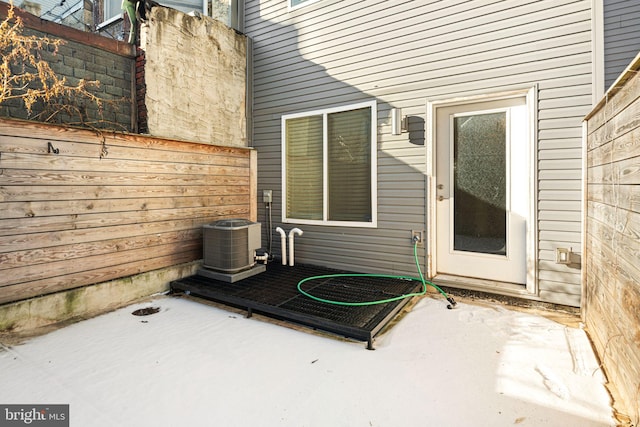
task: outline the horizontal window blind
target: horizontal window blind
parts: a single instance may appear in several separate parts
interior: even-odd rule
[[[371,221],[371,108],[362,108],[354,110],[329,114],[327,118],[328,140],[328,219],[338,221],[359,221],[364,222]]]
[[[312,116],[290,119],[286,121],[286,186],[287,190],[286,199],[286,214],[288,218],[323,220],[323,115]]]

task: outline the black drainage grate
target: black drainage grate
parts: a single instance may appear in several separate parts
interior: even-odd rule
[[[269,265],[265,272],[234,283],[225,282],[197,275],[185,278],[171,283],[172,290],[187,292],[197,296],[245,309],[249,316],[255,311],[272,317],[351,338],[368,342],[368,348],[373,349],[373,338],[401,309],[409,300],[409,298],[381,304],[358,306],[347,306],[335,305],[317,301],[301,294],[297,289],[297,284],[306,277],[334,274],[344,272],[314,266],[302,265],[291,267],[273,263]],[[303,284],[303,289],[316,297],[337,301],[354,302],[376,301],[421,291],[422,286],[421,282],[391,278],[350,277],[316,279]]]

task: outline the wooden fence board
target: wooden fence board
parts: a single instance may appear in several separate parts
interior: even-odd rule
[[[35,135],[26,133],[27,136],[6,135],[6,130],[0,130],[0,143],[5,154],[44,155],[51,160],[84,158],[96,162],[107,159],[116,160],[137,160],[149,162],[166,162],[180,164],[184,164],[249,167],[249,157],[246,149],[233,147],[222,147],[192,143],[148,138],[154,143],[143,143],[140,136],[131,136],[127,140],[122,134],[116,137],[108,136],[103,139],[90,135],[65,139],[39,138]],[[58,150],[57,154],[49,151],[49,142],[54,150]],[[0,126],[5,124],[0,118]]]
[[[85,257],[101,255],[150,247],[181,241],[199,240],[203,237],[201,229],[191,229],[154,234],[140,235],[123,238],[105,240],[43,248],[38,248],[26,250],[9,252],[0,254],[0,270],[14,269],[27,265],[45,264],[72,259],[76,260]]]
[[[631,103],[638,104],[638,94],[640,94],[640,79],[636,78],[631,78],[625,82],[624,86],[617,86],[614,94],[607,94],[601,107],[597,109],[597,113],[592,112],[588,117],[588,127],[590,138],[592,132],[609,122],[611,118],[617,115]]]
[[[622,185],[599,183],[588,184],[587,197],[588,201],[597,201],[613,205],[614,204],[622,208],[636,212],[640,212],[640,185]]]
[[[144,173],[167,174],[183,173],[188,174],[212,174],[221,175],[242,173],[250,165],[242,159],[237,159],[233,161],[222,161],[217,158],[208,160],[211,163],[173,162],[143,158],[139,160],[106,158],[73,157],[69,156],[10,152],[3,152],[2,160],[4,165],[3,170],[16,169],[20,170],[85,171],[101,171],[105,172],[118,171],[125,173]]]
[[[589,153],[587,166],[590,167],[610,162],[614,162],[634,157],[640,156],[640,126],[619,137],[597,147]]]
[[[166,186],[162,185],[148,186],[60,186],[56,188],[59,193],[53,192],[51,186],[0,186],[0,202],[11,201],[17,201],[48,200],[52,201],[59,200],[89,200],[131,198],[135,199],[209,196],[248,194],[249,179],[244,177],[238,178],[223,178],[217,179],[213,177],[209,186],[192,186],[188,185],[178,186]]]
[[[64,244],[86,243],[92,241],[102,241],[114,238],[122,238],[139,235],[154,234],[179,230],[185,230],[199,227],[216,219],[227,217],[236,217],[236,215],[224,215],[217,218],[194,218],[132,224],[103,227],[55,231],[40,233],[0,236],[0,253],[57,246]]]
[[[108,256],[103,255],[87,256],[83,257],[81,263],[74,259],[49,262],[45,264],[25,265],[12,269],[11,274],[0,278],[0,288],[26,282],[31,282],[44,279],[89,271],[106,267],[117,266],[136,259],[147,259],[167,256],[201,249],[202,243],[200,239],[192,239],[173,242],[131,250],[111,252]]]
[[[196,260],[202,258],[202,225],[224,218],[244,218],[256,221],[256,152],[248,148],[226,147],[110,132],[97,132],[24,121],[0,119],[0,276],[0,304],[101,282]]]
[[[249,204],[249,194],[234,195],[202,196],[175,198],[129,199],[69,200],[57,201],[38,201],[4,202],[2,216],[3,220],[39,217],[51,217],[63,215],[79,215],[85,213],[106,213],[119,212],[124,213],[132,211],[177,208],[187,209],[214,206],[232,206],[241,205],[245,206]]]
[[[629,185],[634,185],[640,178],[640,156],[637,157],[621,160],[614,163],[604,163],[599,165],[595,165],[589,168],[588,172],[590,180],[604,184]]]
[[[26,137],[30,139],[44,140],[44,152],[47,152],[47,141],[74,142],[89,144],[100,144],[105,143],[108,147],[122,146],[124,147],[146,149],[160,153],[164,151],[174,151],[192,155],[199,154],[220,154],[224,156],[234,156],[244,158],[246,154],[247,148],[230,147],[202,144],[190,141],[181,141],[154,137],[101,130],[97,131],[89,131],[71,127],[57,126],[54,130],[51,125],[30,121],[0,119],[0,136],[21,137]]]
[[[228,185],[247,185],[248,177],[238,175],[239,171],[230,171],[222,169],[219,174],[206,175],[202,174],[151,174],[147,172],[140,173],[122,172],[116,173],[110,172],[92,171],[87,169],[80,171],[69,171],[37,170],[35,164],[33,170],[3,169],[3,186],[36,186],[40,185],[83,186],[95,185],[106,186],[152,186],[156,185],[171,186],[206,186],[223,184]]]
[[[60,216],[53,216],[0,220],[0,236],[6,236],[72,230],[77,230],[131,224],[177,220],[224,217],[246,216],[248,212],[247,207],[242,205],[227,205],[197,208],[167,209],[149,210],[145,208],[125,213],[121,211],[108,213],[75,214]]]
[[[614,397],[622,413],[626,408],[630,416],[638,417],[638,400],[640,388],[640,293],[640,182],[640,76],[640,56],[614,87],[587,117],[587,174],[585,244],[583,264],[585,281],[582,314],[596,350],[602,361],[609,380],[613,385]]]
[[[590,151],[615,139],[622,137],[640,126],[640,103],[635,103],[630,105],[619,113],[619,115],[613,117],[605,124],[590,134],[586,148]]]

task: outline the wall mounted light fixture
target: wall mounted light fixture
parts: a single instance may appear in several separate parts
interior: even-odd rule
[[[406,121],[407,121],[406,117],[403,118],[402,113],[402,108],[391,108],[391,128],[392,126],[391,135],[400,135],[402,132],[407,130],[407,125]]]

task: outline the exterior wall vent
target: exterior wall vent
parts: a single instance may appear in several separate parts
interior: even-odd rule
[[[235,273],[252,267],[255,263],[255,251],[261,248],[261,224],[242,219],[224,219],[203,226],[203,267],[228,273]]]

